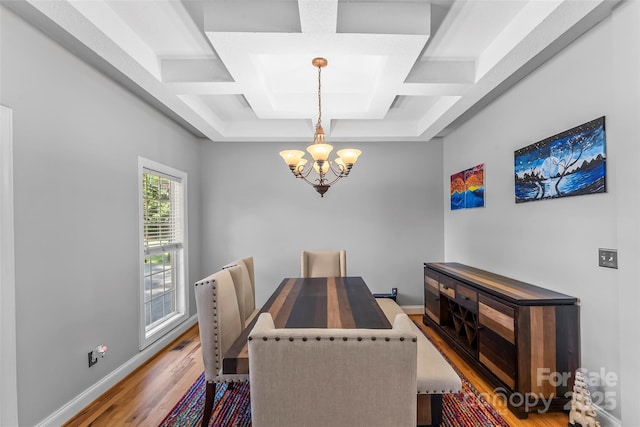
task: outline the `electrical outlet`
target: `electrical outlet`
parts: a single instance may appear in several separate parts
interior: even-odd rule
[[[91,367],[94,365],[98,362],[98,356],[103,357],[104,357],[108,348],[104,345],[100,345],[96,347],[92,350],[93,351],[88,352],[88,366]]]
[[[618,269],[617,250],[613,249],[607,249],[599,248],[599,256],[598,258],[600,267],[604,267]]]

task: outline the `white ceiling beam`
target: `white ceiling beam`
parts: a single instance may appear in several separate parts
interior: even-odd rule
[[[300,18],[301,29],[303,33],[336,33],[338,14],[338,0],[299,0],[298,3]]]
[[[204,96],[209,95],[230,95],[243,94],[243,92],[236,82],[177,82],[173,83],[167,83],[166,86],[172,90],[177,95],[200,95]]]
[[[463,98],[459,96],[450,96],[448,97],[441,97],[430,109],[426,111],[421,120],[418,121],[418,127],[419,132],[430,128],[446,113],[452,109],[458,101]],[[431,139],[431,135],[425,139]]]
[[[298,7],[298,2],[290,0],[277,0],[273,1],[257,0],[217,0],[204,2],[204,31],[209,32],[237,32],[260,33],[301,33],[300,17]]]
[[[161,69],[162,82],[232,82],[233,80],[223,63],[219,58],[203,58],[199,59],[161,59]]]
[[[209,50],[211,47],[207,38],[202,30],[203,20],[201,9],[202,7],[202,2],[195,2],[191,0],[180,1],[172,0],[163,0],[167,1],[171,8],[172,8],[187,32],[191,37],[200,47],[204,51]],[[201,12],[197,15],[194,14],[192,9],[188,7],[192,4]]]
[[[128,26],[106,2],[102,1],[93,1],[69,0],[69,4],[75,9],[123,50],[132,58],[158,79],[160,79],[160,71],[155,53],[149,48],[133,29]]]
[[[382,34],[425,35],[430,35],[431,29],[431,3],[426,1],[394,1],[341,1],[338,5],[337,33]]]
[[[402,140],[406,141],[411,140],[418,140],[421,136],[414,120],[335,120],[332,135],[333,140],[337,142],[350,141],[356,141],[375,140],[379,141],[390,140],[397,141]]]
[[[455,96],[464,95],[473,85],[470,83],[412,83],[406,84],[400,86],[397,91],[397,95],[414,96]]]
[[[225,137],[231,139],[235,138],[242,141],[263,141],[267,140],[276,141],[292,141],[307,142],[308,145],[313,142],[315,124],[308,120],[300,119],[265,119],[261,120],[234,121],[229,123],[225,130]],[[302,149],[307,145],[299,147]]]
[[[416,63],[404,83],[475,83],[475,78],[476,68],[475,61],[469,60],[434,60],[422,59]]]
[[[193,113],[197,114],[203,120],[214,125],[217,132],[219,132],[220,136],[224,138],[227,123],[223,120],[213,111],[209,107],[201,96],[178,96],[178,98],[192,109]],[[211,141],[216,141],[216,139],[210,137]]]
[[[537,27],[547,19],[565,0],[550,0],[546,1],[529,1],[518,14],[504,29],[485,50],[478,59],[476,80],[480,79],[520,44],[526,38],[535,31]]]

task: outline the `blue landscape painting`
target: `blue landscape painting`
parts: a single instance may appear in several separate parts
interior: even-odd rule
[[[464,172],[458,172],[458,173],[451,175],[450,194],[450,202],[451,210],[465,209],[465,189]]]
[[[600,193],[606,192],[606,156],[605,133],[605,116],[594,120],[515,151],[514,156],[515,180],[515,199],[516,203],[580,195]]]
[[[451,210],[466,209],[471,208],[484,207],[484,164],[481,164],[458,173],[451,175],[450,196]]]
[[[464,171],[465,183],[465,208],[471,208],[484,207],[484,164],[481,164]]]

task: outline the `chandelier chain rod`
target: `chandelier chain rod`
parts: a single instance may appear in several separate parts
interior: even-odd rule
[[[322,67],[319,66],[318,69],[318,121],[316,127],[320,126],[321,124],[322,113],[321,108],[321,73]]]

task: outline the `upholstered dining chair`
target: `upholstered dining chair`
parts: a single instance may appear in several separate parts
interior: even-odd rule
[[[306,278],[309,277],[343,277],[347,275],[346,270],[346,250],[338,251],[302,251],[301,260],[301,276]]]
[[[275,328],[271,313],[261,313],[249,336],[248,346],[252,423],[253,427],[324,427],[328,426],[343,427],[359,426],[378,427],[415,427],[417,410],[416,388],[417,340],[413,325],[406,314],[396,316],[392,329]]]
[[[232,271],[241,267],[234,266],[215,273],[195,283],[194,288],[200,337],[206,384],[205,403],[202,426],[207,426],[215,403],[216,384],[225,382],[230,383],[248,381],[248,375],[228,375],[222,374],[222,359],[223,355],[240,335],[243,329],[232,276]]]
[[[240,268],[230,270],[235,287],[242,323],[243,329],[250,323],[259,311],[256,307],[255,298],[255,282],[253,257],[248,257],[233,261],[222,267],[222,269],[228,269],[231,267],[236,266]]]

